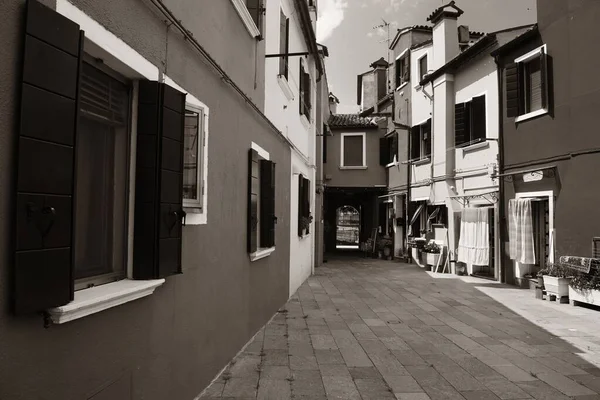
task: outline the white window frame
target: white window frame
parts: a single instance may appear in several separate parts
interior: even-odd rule
[[[513,63],[519,64],[523,64],[527,63],[537,57],[542,53],[547,54],[547,45],[545,44],[515,59]],[[543,108],[524,114],[520,115],[514,119],[516,123],[517,123],[543,115],[548,114],[549,111],[548,108]],[[518,83],[523,85],[524,90],[527,90],[523,81]],[[546,82],[546,88],[548,88],[548,82]],[[527,79],[524,75],[522,79]],[[547,71],[545,76],[548,77]],[[546,94],[549,96],[549,93]]]
[[[420,150],[419,159],[413,160],[413,164],[417,165],[424,164],[428,163],[431,159],[432,153],[427,156],[424,155],[424,148],[423,127],[427,121],[431,118],[427,118],[414,126],[414,127],[419,126],[419,140]],[[433,134],[433,118],[432,120],[430,136],[430,141]],[[433,154],[433,146],[431,150]]]
[[[200,126],[198,128],[198,147],[196,156],[197,160],[197,173],[196,177],[197,191],[197,200],[183,199],[183,206],[186,212],[196,213],[197,212],[201,213],[203,206],[203,197],[205,184],[204,177],[204,156],[206,153],[205,148],[206,144],[204,130],[205,132],[205,124],[207,120],[204,109],[186,101],[185,109],[190,111],[198,113]]]
[[[429,69],[429,61],[428,53],[426,52],[420,56],[417,60],[416,68],[419,76],[419,83],[422,79],[423,81],[424,76],[428,73]],[[421,60],[426,57],[427,57],[427,72],[426,70],[424,74],[421,74],[420,67]]]
[[[258,181],[259,193],[257,197],[257,207],[259,216],[258,220],[257,229],[257,250],[254,252],[249,254],[250,260],[253,262],[269,256],[275,251],[276,246],[268,247],[261,247],[260,238],[260,224],[261,222],[260,207],[262,191],[260,191],[261,184],[260,186],[261,179],[260,172],[260,167]],[[266,150],[256,143],[252,141],[251,145],[251,149],[255,150],[260,158],[266,160],[270,160],[270,154]]]
[[[475,97],[485,96],[485,113],[486,133],[486,137],[478,141],[472,141],[465,143],[461,146],[455,147],[455,150],[462,150],[463,154],[475,151],[481,149],[489,147],[488,133],[490,132],[489,125],[490,117],[488,109],[490,97],[487,90],[476,94],[463,100],[459,101],[455,98],[455,104],[466,103],[471,103]],[[468,122],[471,124],[472,120]],[[473,128],[470,126],[470,130]]]
[[[247,8],[246,4],[244,0],[230,0],[245,26],[252,38],[258,38],[261,34],[259,29],[252,18],[250,13]]]
[[[341,147],[340,160],[340,164],[339,169],[367,169],[366,150],[366,132],[357,132],[355,133],[341,133]],[[352,136],[362,136],[362,156],[363,166],[344,166],[344,147],[345,137],[349,137]]]

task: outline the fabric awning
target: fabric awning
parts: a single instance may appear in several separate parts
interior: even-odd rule
[[[415,222],[419,216],[423,209],[424,208],[424,204],[421,204],[417,209],[414,214],[412,218],[411,217],[410,225],[412,226]]]

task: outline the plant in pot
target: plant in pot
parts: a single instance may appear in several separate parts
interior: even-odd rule
[[[423,251],[426,255],[426,264],[432,266],[436,266],[441,255],[441,248],[438,244],[433,241],[430,241],[424,246]]]
[[[384,258],[390,260],[392,256],[393,246],[393,244],[391,238],[387,236],[385,236],[378,241],[378,248],[381,253],[382,253],[383,257]]]
[[[564,297],[569,295],[569,284],[573,276],[573,271],[557,263],[549,263],[549,265],[538,273],[542,276],[544,286],[548,294],[554,295],[558,298]]]
[[[600,304],[600,268],[592,266],[589,273],[577,272],[573,278],[569,283],[569,298],[573,303],[578,302],[596,305]]]

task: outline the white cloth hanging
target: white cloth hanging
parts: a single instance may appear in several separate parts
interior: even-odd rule
[[[532,206],[531,199],[511,199],[509,202],[509,255],[511,259],[523,264],[535,264],[536,262],[533,229]]]
[[[489,265],[489,254],[490,250],[489,243],[489,221],[487,208],[467,208],[462,211],[461,216],[460,236],[458,250],[458,261],[466,263],[469,266],[476,265],[485,266]]]

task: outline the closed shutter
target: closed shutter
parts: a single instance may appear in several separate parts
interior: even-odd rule
[[[472,118],[471,116],[473,129],[472,136],[471,140],[482,140],[486,138],[486,99],[484,95],[478,97],[474,97],[471,104]]]
[[[415,126],[411,128],[410,149],[411,147],[411,158],[412,160],[416,160],[420,158],[420,133],[421,127],[419,126]]]
[[[260,170],[260,224],[261,230],[260,235],[260,247],[273,247],[275,244],[275,225],[276,221],[275,212],[275,164],[268,160],[259,160]]]
[[[298,236],[303,236],[304,232],[303,231],[302,220],[305,213],[304,209],[305,205],[304,199],[305,191],[304,185],[305,181],[303,176],[299,174],[298,185],[298,216],[297,220],[298,224]]]
[[[543,109],[548,109],[549,99],[549,85],[548,62],[548,58],[547,54],[542,51],[540,55],[540,62],[541,84],[541,101]]]
[[[423,129],[423,142],[424,148],[425,146],[424,153],[425,157],[429,157],[431,156],[432,146],[431,147],[432,141],[431,139],[432,135],[432,120],[428,119],[426,123],[424,124]]]
[[[519,65],[515,63],[512,63],[506,66],[506,105],[507,117],[512,118],[520,115],[521,105],[521,97],[520,70]]]
[[[247,234],[247,250],[250,254],[256,252],[258,248],[258,222],[259,218],[258,213],[258,201],[260,192],[259,183],[259,165],[258,154],[255,150],[251,149],[249,150],[248,169],[248,211]]]
[[[183,208],[183,163],[185,120],[185,94],[178,91],[165,84],[151,81],[139,81],[136,180],[133,271],[134,279],[153,279],[166,277],[181,272],[181,245],[182,221],[185,215]]]
[[[83,39],[83,33],[76,24],[34,0],[28,0],[26,8],[20,123],[18,142],[18,174],[16,188],[16,214],[14,288],[14,310],[17,315],[63,305],[72,300],[74,292],[72,214],[73,206],[78,105]]]
[[[390,160],[389,161],[390,150],[389,145],[390,147],[390,143],[388,139],[389,138],[380,138],[380,165],[384,166],[388,164],[389,164]]]
[[[261,18],[262,13],[261,0],[246,0],[246,6],[254,22],[261,33],[262,33]]]
[[[455,146],[459,146],[464,143],[466,140],[465,133],[466,135],[465,128],[466,123],[465,118],[465,103],[460,103],[455,105]]]

